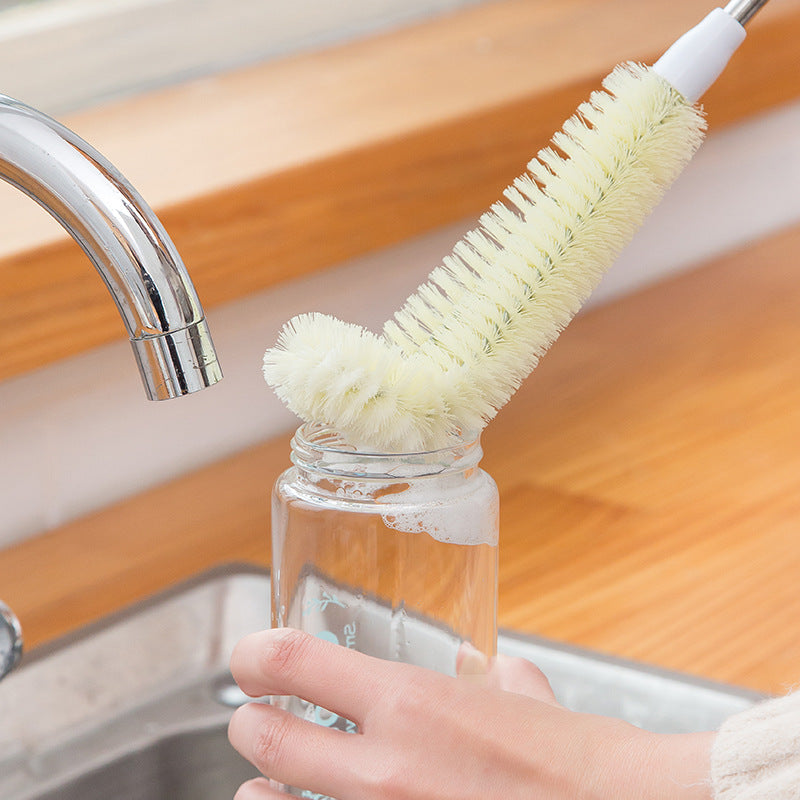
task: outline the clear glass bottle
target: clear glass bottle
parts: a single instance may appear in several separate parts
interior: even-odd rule
[[[478,437],[432,452],[393,454],[361,452],[347,445],[336,432],[319,425],[304,425],[292,439],[292,466],[277,480],[272,497],[272,626],[291,626],[380,658],[408,662],[455,675],[458,646],[467,641],[490,658],[496,652],[497,558],[499,502],[495,481],[478,466],[482,453]],[[353,723],[289,697],[281,702],[296,713],[325,725],[352,731]]]

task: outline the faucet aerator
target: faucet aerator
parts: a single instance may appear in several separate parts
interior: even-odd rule
[[[153,336],[130,339],[148,399],[153,400],[169,399],[195,392],[212,385],[222,379],[222,373],[212,345],[206,320],[202,320],[180,330]]]

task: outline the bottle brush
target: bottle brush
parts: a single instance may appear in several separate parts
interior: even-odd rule
[[[285,404],[302,419],[331,425],[356,446],[381,452],[408,452],[445,446],[454,435],[479,432],[509,399],[585,301],[618,254],[700,146],[706,125],[696,101],[719,74],[744,37],[743,25],[766,0],[733,0],[724,10],[719,7],[673,45],[652,68],[630,63],[618,66],[527,167],[505,192],[505,200],[494,205],[385,325],[381,335],[317,312],[291,318],[264,357],[264,376]]]

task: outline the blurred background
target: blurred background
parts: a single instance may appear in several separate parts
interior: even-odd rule
[[[0,72],[3,76],[2,92],[52,114],[62,114],[133,94],[387,30],[464,6],[475,5],[482,0],[299,0],[287,4],[268,0],[15,0],[0,0]]]
[[[47,330],[48,309],[40,327],[43,353],[1,373],[0,393],[0,547],[28,538],[148,487],[276,436],[296,425],[260,379],[260,358],[288,317],[309,310],[324,311],[377,330],[399,305],[526,162],[494,179],[492,191],[471,204],[455,203],[407,235],[344,258],[316,230],[314,220],[338,201],[339,189],[326,183],[327,166],[347,157],[346,124],[331,135],[302,88],[295,89],[285,76],[318,76],[320,105],[339,91],[340,75],[358,75],[349,93],[370,112],[376,143],[405,132],[380,133],[383,116],[422,114],[426,80],[385,113],[375,94],[358,96],[366,76],[381,42],[405,41],[406,52],[435,53],[427,32],[457,30],[467,15],[491,11],[493,20],[535,5],[545,33],[531,31],[531,48],[514,39],[508,50],[493,28],[475,27],[451,48],[514,77],[518,55],[530,49],[529,81],[544,83],[563,73],[582,93],[623,58],[655,55],[707,11],[708,3],[652,4],[487,0],[211,0],[0,0],[0,90],[63,120],[113,160],[165,220],[205,303],[226,378],[217,388],[174,402],[154,404],[145,402],[127,342],[119,338],[88,347],[62,348],[63,333]],[[782,100],[713,130],[704,149],[617,264],[591,302],[600,303],[800,220],[800,102]],[[52,309],[85,302],[74,279],[99,283],[86,259],[55,273],[47,265],[48,248],[66,247],[60,228],[20,193],[0,183],[0,315],[5,315],[6,359],[33,348],[11,338],[21,315],[17,286],[35,311],[36,297],[47,295]],[[322,252],[311,267],[285,271],[263,286],[247,283],[252,264],[266,259],[280,273],[283,257],[270,249],[271,231],[247,258],[227,258],[224,234],[212,248],[206,243],[207,225],[229,226],[231,250],[242,234],[237,221],[251,214],[252,197],[238,206],[230,192],[271,168],[281,180],[304,166],[277,158],[314,134],[321,169],[306,179],[307,192],[265,197],[264,204],[282,204],[281,213],[308,213],[303,246]],[[551,32],[568,7],[615,24],[634,15],[630,28],[656,17],[640,51],[616,53],[588,23],[556,44],[565,57],[554,64]],[[220,193],[219,214],[192,221],[193,197]],[[473,163],[488,164],[503,146],[501,137],[465,154]],[[374,80],[390,99],[407,66],[402,63]],[[541,123],[552,133],[574,106],[572,92]],[[352,216],[379,212],[385,199],[379,195],[344,210]],[[328,72],[324,54],[341,52],[350,72]],[[570,71],[579,51],[592,68],[576,78]],[[446,140],[451,119],[442,114],[431,135]],[[473,111],[447,111],[467,133]],[[187,255],[205,255],[213,281]],[[538,135],[529,141],[529,158],[547,142]],[[174,118],[181,103],[194,110],[178,125]],[[359,164],[369,163],[370,146],[359,142]],[[497,108],[517,101],[498,89]],[[201,112],[204,104],[218,110],[211,124]],[[227,284],[246,284],[246,290],[206,289]],[[234,90],[246,99],[223,108]],[[340,155],[323,152],[327,144],[340,146]],[[89,312],[75,328],[93,323]],[[350,172],[357,188],[360,167]],[[542,62],[534,62],[541,38]],[[445,105],[437,94],[429,105]]]

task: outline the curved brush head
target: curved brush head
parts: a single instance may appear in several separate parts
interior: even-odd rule
[[[618,67],[562,129],[506,192],[506,204],[496,204],[480,221],[385,327],[382,336],[318,313],[295,318],[286,325],[276,346],[264,354],[264,376],[288,407],[306,421],[325,422],[346,434],[353,442],[385,450],[443,446],[460,429],[480,430],[505,404],[581,306],[609,266],[700,145],[705,126],[702,115],[651,68],[629,64]]]

